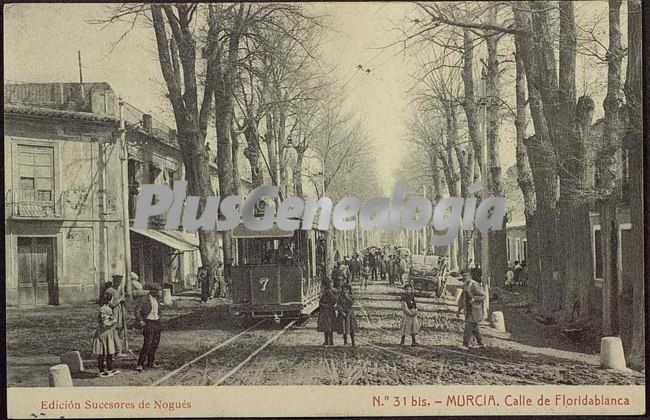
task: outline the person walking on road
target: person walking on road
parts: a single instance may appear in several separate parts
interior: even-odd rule
[[[141,328],[144,339],[143,345],[140,351],[136,369],[138,371],[142,371],[144,367],[151,368],[158,367],[155,363],[155,354],[160,342],[162,329],[161,318],[161,305],[159,301],[161,290],[160,284],[152,283],[148,286],[149,290],[149,294],[141,298],[137,303],[134,312],[139,327]]]
[[[322,281],[323,287],[323,291],[319,301],[319,313],[317,323],[317,331],[325,333],[324,334],[325,341],[323,345],[328,346],[333,346],[333,334],[336,322],[336,307],[338,298],[336,293],[331,286],[331,281],[326,278]]]
[[[350,335],[351,344],[352,348],[356,346],[355,341],[355,334],[358,330],[355,313],[353,307],[355,300],[352,294],[352,287],[348,284],[343,284],[341,292],[337,303],[338,319],[337,333],[338,332],[343,335],[343,341],[344,345],[348,344],[347,336]]]
[[[404,292],[401,297],[402,315],[402,319],[401,332],[402,332],[400,345],[405,345],[406,336],[411,336],[412,340],[412,346],[416,346],[416,335],[419,334],[420,328],[420,322],[418,316],[417,304],[415,300],[413,288],[411,284],[406,284],[404,287]]]
[[[480,330],[480,323],[485,317],[483,305],[486,297],[484,288],[479,283],[472,279],[469,269],[464,269],[460,272],[463,282],[462,293],[458,305],[458,316],[463,310],[465,313],[465,325],[463,335],[463,346],[470,348],[470,340],[472,336],[475,338],[479,347],[485,347],[484,339]]]

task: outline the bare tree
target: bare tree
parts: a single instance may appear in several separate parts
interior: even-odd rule
[[[601,197],[598,201],[602,236],[603,286],[603,333],[607,335],[616,335],[620,334],[619,315],[619,284],[620,280],[618,274],[618,220],[616,215],[617,201],[616,181],[617,173],[616,151],[621,148],[620,129],[621,121],[620,110],[623,99],[621,95],[622,89],[621,77],[622,61],[624,53],[621,40],[620,17],[621,0],[609,0],[609,39],[608,58],[607,95],[604,102],[605,118],[605,124],[603,136],[603,144],[596,156],[597,175],[597,182],[596,186]]]
[[[214,195],[211,183],[208,156],[204,145],[211,109],[213,90],[211,83],[204,83],[203,95],[199,106],[199,83],[196,68],[196,37],[193,31],[193,26],[198,4],[155,4],[148,6],[142,6],[138,13],[146,10],[150,11],[156,40],[159,62],[168,92],[168,96],[172,106],[188,184],[188,194],[203,197],[197,212],[202,213],[205,203],[205,197]],[[203,264],[210,270],[216,263],[217,255],[217,231],[199,229],[199,248]],[[211,66],[215,57],[209,56],[207,60],[207,66]],[[130,10],[121,10],[125,13]]]
[[[628,122],[625,138],[625,149],[628,162],[627,176],[629,177],[627,194],[629,198],[632,228],[630,250],[644,250],[643,225],[644,227],[643,200],[644,196],[641,175],[643,171],[642,159],[643,153],[643,130],[642,47],[642,12],[640,0],[632,0],[627,2],[628,50],[626,79],[624,88],[625,93]],[[633,315],[631,338],[627,359],[630,365],[636,369],[643,369],[645,365],[645,303],[644,299],[645,281],[642,258],[633,258],[630,266],[624,269],[629,272],[634,282],[633,286],[631,311]],[[628,306],[625,310],[631,310]]]

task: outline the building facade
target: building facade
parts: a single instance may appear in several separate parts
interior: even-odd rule
[[[124,224],[133,222],[123,218],[122,207],[137,198],[137,183],[165,183],[173,187],[174,180],[184,178],[184,169],[174,131],[127,104],[124,108],[128,157],[127,186],[122,180],[119,107],[118,100],[107,83],[70,84],[69,83],[5,85],[5,131],[4,135],[5,197],[5,248],[7,305],[25,306],[74,303],[96,299],[101,285],[115,274],[125,274],[125,241],[129,241],[132,269],[144,280],[173,285],[174,289],[182,289],[192,283],[200,260],[197,235],[180,231],[163,231],[155,221],[144,231],[129,230],[125,236]],[[128,189],[127,202],[123,200],[123,187]]]

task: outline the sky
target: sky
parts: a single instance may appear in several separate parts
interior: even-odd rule
[[[164,96],[163,80],[155,52],[155,45],[151,28],[136,27],[115,46],[127,27],[123,24],[107,26],[89,23],[91,20],[105,17],[112,6],[99,4],[15,4],[5,8],[4,35],[4,76],[6,82],[79,82],[79,68],[76,51],[81,51],[83,78],[86,82],[106,81],[129,103],[161,120],[173,125],[168,101]],[[321,45],[323,59],[344,88],[346,107],[355,111],[363,123],[376,159],[380,181],[388,194],[394,184],[394,173],[401,163],[407,148],[404,123],[408,116],[410,77],[414,70],[414,60],[403,52],[400,45],[387,46],[392,44],[401,36],[394,28],[405,25],[406,19],[414,15],[413,6],[406,3],[313,3],[306,5],[324,17],[331,30],[326,32]],[[510,123],[502,131],[502,166],[508,167],[514,163],[514,134]],[[593,4],[576,6],[583,10],[602,11],[604,2],[597,2]],[[357,70],[357,65],[370,69],[370,73]]]

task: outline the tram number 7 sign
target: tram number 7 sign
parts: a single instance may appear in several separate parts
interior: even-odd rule
[[[269,278],[260,278],[259,280],[261,287],[261,291],[265,291],[266,289],[266,287],[269,281]]]

